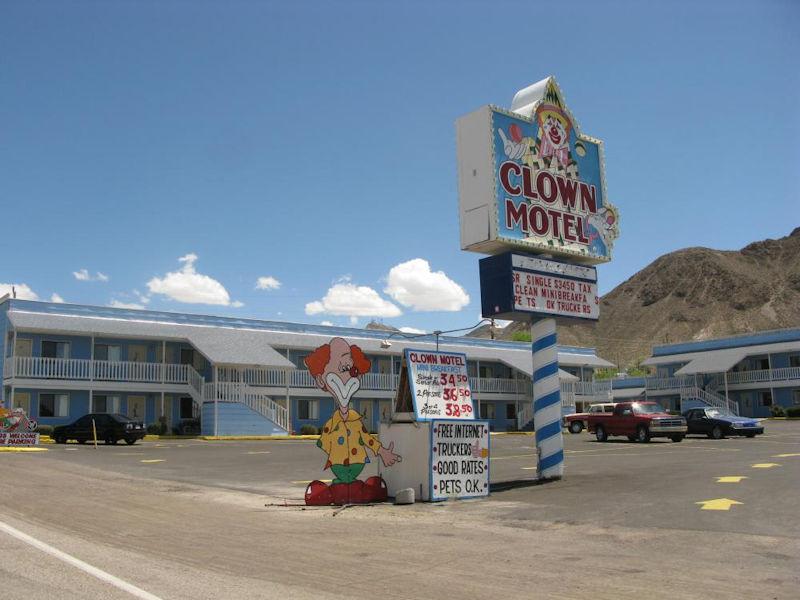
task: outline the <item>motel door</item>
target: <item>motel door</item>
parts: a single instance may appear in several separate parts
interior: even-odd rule
[[[137,420],[144,420],[145,408],[145,396],[129,396],[127,403],[127,416],[132,419]]]
[[[14,355],[21,357],[32,357],[32,340],[28,339],[17,339],[14,351]]]
[[[14,392],[13,400],[12,404],[12,408],[22,408],[25,412],[25,413],[29,418],[31,416],[30,407],[30,393],[24,392]]]

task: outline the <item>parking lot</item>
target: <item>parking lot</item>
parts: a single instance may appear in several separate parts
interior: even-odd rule
[[[278,597],[433,597],[458,591],[465,597],[625,598],[630,597],[796,598],[800,577],[800,524],[795,503],[800,495],[800,422],[770,421],[765,434],[754,439],[690,437],[680,443],[658,440],[643,445],[623,439],[600,443],[586,433],[565,436],[566,472],[564,480],[538,485],[527,482],[535,475],[534,438],[528,435],[492,436],[491,474],[494,491],[489,499],[428,505],[301,509],[306,482],[331,476],[321,469],[325,459],[312,440],[210,442],[199,440],[144,441],[133,446],[49,445],[46,452],[31,454],[0,453],[5,484],[0,492],[4,522],[162,597]],[[0,572],[15,579],[19,594],[45,598],[57,584],[63,597],[83,597],[106,586],[66,567],[35,575],[44,566],[31,551],[0,532],[0,550],[17,552],[21,562]]]

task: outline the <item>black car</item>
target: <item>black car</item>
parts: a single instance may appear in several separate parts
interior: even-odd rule
[[[764,429],[757,420],[750,418],[737,416],[716,408],[715,407],[689,409],[683,413],[687,422],[688,434],[704,434],[713,439],[720,439],[726,436],[739,436],[754,437],[758,434],[762,434]]]
[[[54,427],[53,438],[56,443],[64,444],[70,439],[74,439],[82,444],[94,439],[92,420],[94,424],[98,441],[103,441],[108,444],[116,444],[119,440],[123,440],[130,445],[143,438],[147,432],[142,422],[134,421],[123,415],[117,414],[93,413],[81,417],[72,424]]]

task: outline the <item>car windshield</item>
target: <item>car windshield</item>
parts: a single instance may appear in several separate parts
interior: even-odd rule
[[[632,406],[634,407],[634,412],[638,414],[648,414],[661,413],[665,412],[664,408],[660,404],[654,403],[636,403]]]
[[[112,414],[113,418],[118,421],[123,422],[132,422],[132,419],[124,415],[120,414]]]
[[[731,414],[727,412],[714,408],[712,409],[706,409],[705,413],[707,417],[711,418],[715,418],[726,417],[731,416]]]

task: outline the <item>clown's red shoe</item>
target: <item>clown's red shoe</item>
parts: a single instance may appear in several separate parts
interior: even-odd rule
[[[388,490],[385,482],[381,476],[371,476],[366,481],[364,485],[364,490],[365,502],[383,502],[388,500]]]
[[[349,503],[354,504],[360,504],[370,502],[366,495],[366,487],[363,481],[359,480],[355,480],[349,484]]]
[[[330,486],[330,490],[332,494],[332,504],[340,506],[350,503],[350,484],[344,483],[335,483]]]
[[[305,504],[311,506],[324,506],[333,504],[334,498],[330,487],[324,483],[318,480],[314,480],[308,485],[305,492]]]

